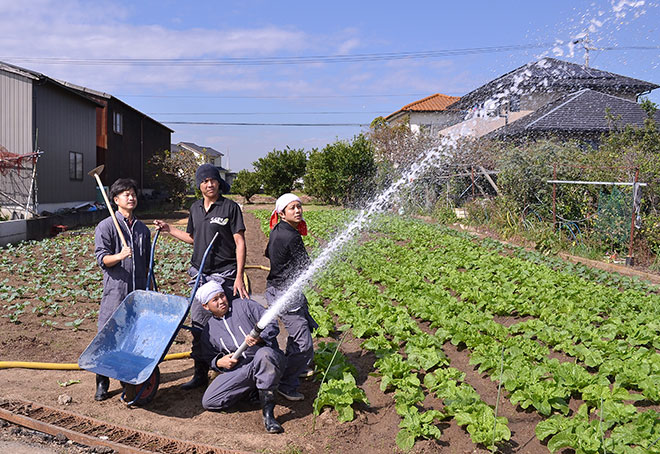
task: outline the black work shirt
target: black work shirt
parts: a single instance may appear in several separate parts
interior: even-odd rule
[[[215,233],[219,232],[219,236],[209,254],[203,273],[208,274],[218,273],[232,269],[236,269],[236,246],[233,235],[245,230],[243,218],[239,205],[234,201],[220,196],[218,200],[210,206],[208,212],[204,210],[204,200],[199,200],[193,203],[191,207],[186,231],[193,237],[193,253],[191,264],[199,270],[204,253]]]
[[[267,277],[267,285],[280,289],[286,288],[297,276],[300,272],[310,264],[310,260],[306,250],[300,233],[293,227],[285,221],[281,221],[271,230],[268,244],[264,255],[270,259],[270,271]]]

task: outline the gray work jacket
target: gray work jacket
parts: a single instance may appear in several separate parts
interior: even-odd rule
[[[106,218],[97,225],[95,232],[95,253],[96,261],[103,271],[103,294],[98,319],[98,328],[101,328],[127,295],[135,289],[147,289],[147,277],[151,246],[150,241],[150,231],[144,223],[135,219],[130,229],[122,214],[118,210],[116,213],[117,219],[126,241],[133,251],[133,255],[123,260],[111,268],[103,264],[103,257],[119,253],[122,248],[122,244],[111,217]]]
[[[235,299],[230,302],[228,311],[223,318],[211,317],[201,336],[203,361],[216,371],[220,371],[215,362],[222,357],[237,350],[250,332],[255,326],[266,310],[256,301],[243,299]],[[266,345],[274,349],[279,350],[277,339],[279,332],[276,316],[266,327],[259,336],[265,342],[248,348],[241,354],[240,363],[246,363],[252,361],[256,352],[261,346]]]

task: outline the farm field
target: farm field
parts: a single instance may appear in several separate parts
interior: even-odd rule
[[[300,403],[277,405],[286,433],[274,437],[264,434],[258,410],[247,405],[235,412],[215,414],[201,410],[201,391],[180,392],[175,388],[191,374],[191,360],[163,362],[161,388],[154,401],[143,408],[128,409],[115,398],[98,404],[92,400],[93,374],[77,371],[0,370],[5,386],[1,397],[17,396],[51,405],[62,392],[73,396],[72,411],[117,423],[229,448],[263,452],[363,452],[368,445],[371,452],[504,452],[647,453],[660,452],[660,355],[658,288],[640,281],[576,265],[420,221],[382,215],[316,278],[307,294],[317,323],[317,380],[305,382],[302,390],[309,398]],[[0,355],[3,360],[74,362],[95,333],[101,274],[93,259],[93,230],[85,230],[38,243],[29,243],[3,250],[0,280]],[[163,238],[157,247],[159,290],[186,296],[185,273],[190,251],[185,245]],[[305,240],[312,257],[352,215],[351,211],[317,210],[304,213],[311,233]],[[248,212],[248,263],[263,263],[269,210]],[[190,346],[184,331],[170,351],[185,351]],[[321,377],[334,355],[333,365],[321,386]],[[219,423],[235,435],[214,430]]]

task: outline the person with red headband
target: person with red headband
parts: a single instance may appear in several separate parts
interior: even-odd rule
[[[270,261],[270,271],[267,277],[267,284],[265,296],[269,306],[275,303],[278,299],[296,279],[302,270],[309,266],[311,262],[304,245],[301,235],[307,235],[307,227],[302,215],[303,211],[301,200],[296,194],[287,193],[278,198],[270,220],[271,231],[265,255]],[[288,333],[286,351],[287,365],[278,388],[279,394],[291,401],[304,400],[304,395],[297,391],[301,376],[306,376],[314,354],[311,332],[318,326],[309,313],[307,300],[303,293],[299,292],[286,303],[286,311],[279,316]]]

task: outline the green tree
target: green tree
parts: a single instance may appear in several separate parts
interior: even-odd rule
[[[583,165],[589,154],[578,143],[555,140],[539,140],[511,146],[503,143],[498,150],[499,158],[498,167],[500,172],[498,176],[498,185],[501,195],[505,196],[513,205],[517,214],[521,214],[528,208],[542,210],[543,217],[549,217],[552,205],[552,185],[546,182],[553,179],[553,165],[557,170],[557,178],[561,180],[579,180],[583,170],[577,166]],[[567,219],[581,219],[594,210],[598,187],[580,185],[557,185],[557,214]]]
[[[239,171],[231,187],[232,192],[240,195],[244,197],[247,203],[251,203],[249,199],[260,191],[261,187],[261,182],[258,174],[244,169],[244,170]]]
[[[194,186],[196,170],[199,164],[192,153],[184,152],[175,152],[173,153],[169,150],[163,150],[154,154],[152,158],[147,162],[146,171],[148,177],[153,183],[156,189],[167,192],[171,201],[176,208],[182,207],[185,200],[186,195]]]
[[[270,195],[277,197],[285,193],[294,190],[298,181],[304,176],[307,163],[307,155],[304,149],[292,149],[287,146],[285,150],[274,150],[253,163],[257,175],[262,184],[264,192]]]
[[[633,181],[636,172],[639,171],[638,181],[648,184],[642,190],[643,197],[641,207],[642,222],[641,235],[656,256],[656,268],[660,266],[660,220],[660,162],[660,126],[657,121],[657,105],[646,99],[641,103],[641,107],[647,114],[642,127],[634,127],[630,125],[620,126],[617,118],[611,115],[608,117],[613,127],[611,131],[603,137],[602,145],[594,154],[594,161],[599,165],[600,173],[591,177],[601,179],[610,178],[614,181]]]
[[[315,150],[310,154],[305,177],[305,191],[309,194],[331,204],[345,204],[358,201],[362,197],[366,197],[372,192],[376,170],[372,142],[362,134],[354,137],[352,141],[337,141],[333,144],[329,144],[321,151]]]
[[[419,159],[424,152],[438,145],[438,141],[437,136],[432,135],[425,131],[415,133],[411,131],[408,121],[389,125],[382,116],[374,119],[367,134],[374,147],[374,154],[375,160],[379,163],[388,163],[402,170],[407,168],[414,162]]]
[[[642,127],[635,127],[629,124],[622,127],[618,124],[618,119],[610,115],[608,118],[612,125],[612,130],[603,137],[602,144],[594,156],[594,160],[601,169],[612,169],[593,176],[615,178],[619,181],[623,179],[633,180],[635,172],[639,170],[639,181],[649,184],[644,189],[645,198],[648,202],[645,209],[650,211],[655,215],[660,215],[660,193],[658,189],[660,185],[660,129],[656,119],[657,106],[646,98],[641,104],[642,109],[646,112],[647,116]]]

